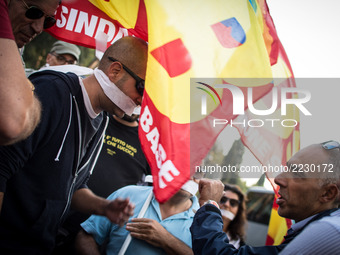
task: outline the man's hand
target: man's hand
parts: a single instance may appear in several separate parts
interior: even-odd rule
[[[162,242],[166,241],[165,236],[170,233],[168,233],[168,232],[161,224],[154,220],[145,218],[135,218],[130,221],[132,222],[127,223],[126,228],[130,232],[131,236],[145,241],[156,247],[162,247]]]
[[[112,222],[120,226],[123,226],[133,214],[134,208],[135,206],[131,203],[130,203],[128,198],[124,199],[117,198],[117,199],[110,201],[107,205],[105,209],[104,215]]]
[[[200,195],[199,202],[200,206],[204,205],[205,202],[209,200],[213,200],[217,202],[219,202],[223,194],[224,189],[224,185],[221,181],[217,180],[205,179],[201,179],[199,183],[199,191]]]
[[[131,236],[145,241],[154,246],[162,248],[168,255],[193,255],[192,249],[183,242],[175,237],[170,233],[158,222],[154,220],[145,218],[135,218],[130,221],[132,222],[127,223],[126,228],[130,232]]]
[[[118,198],[114,200],[107,200],[96,195],[92,191],[87,188],[83,188],[76,191],[75,192],[72,197],[72,209],[76,210],[83,213],[90,214],[105,216],[113,223],[123,226],[133,214],[134,204],[130,203],[128,198],[124,199]],[[0,197],[1,200],[1,194]]]

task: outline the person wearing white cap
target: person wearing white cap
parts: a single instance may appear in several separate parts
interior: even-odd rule
[[[76,64],[79,62],[79,57],[81,53],[80,49],[75,45],[62,41],[56,41],[52,46],[52,47],[46,58],[46,66],[55,66],[59,65]]]
[[[78,234],[76,241],[76,248],[77,254],[99,254],[98,245],[101,245],[108,237],[108,243],[106,249],[106,254],[135,254],[193,254],[191,247],[191,235],[189,229],[192,223],[196,211],[199,207],[198,200],[195,195],[198,190],[198,184],[191,180],[188,180],[177,193],[166,202],[161,204],[157,202],[152,191],[153,187],[147,186],[127,186],[118,190],[110,195],[107,199],[114,199],[118,197],[125,198],[129,198],[131,202],[135,204],[135,209],[134,214],[127,224],[120,228],[117,224],[112,224],[104,217],[100,217],[93,215],[81,225],[83,229]],[[124,240],[129,239],[128,233],[132,236],[130,244]],[[139,214],[145,208],[145,214]]]

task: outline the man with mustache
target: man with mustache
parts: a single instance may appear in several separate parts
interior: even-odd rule
[[[280,187],[277,202],[279,206],[278,211],[279,215],[283,217],[295,220],[296,222],[288,231],[284,242],[277,246],[273,246],[253,247],[246,245],[238,249],[231,245],[227,237],[223,232],[223,223],[220,211],[216,202],[222,197],[223,187],[219,181],[206,180],[200,181],[200,204],[202,207],[196,213],[191,229],[194,254],[201,254],[277,254],[280,252],[311,223],[319,220],[327,216],[335,217],[334,212],[339,211],[340,157],[340,147],[338,142],[332,141],[319,144],[313,144],[297,152],[287,163],[287,167],[284,172],[279,175],[275,178],[275,183]]]

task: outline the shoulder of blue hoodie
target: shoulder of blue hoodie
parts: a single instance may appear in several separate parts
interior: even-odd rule
[[[70,117],[70,113],[73,97],[74,96],[80,99],[81,93],[78,77],[73,74],[65,74],[48,71],[34,74],[30,78],[35,86],[35,94],[38,98],[42,106],[42,113],[40,122],[34,132],[26,139],[11,146],[6,146],[0,147],[0,166],[1,170],[0,177],[0,191],[6,192],[6,182],[18,171],[24,167],[26,163],[38,152],[41,155],[47,155],[52,152],[54,146],[58,152],[57,148],[61,144],[57,142],[60,136],[64,135],[67,129]],[[41,148],[49,148],[44,150]],[[44,160],[43,156],[40,160]]]

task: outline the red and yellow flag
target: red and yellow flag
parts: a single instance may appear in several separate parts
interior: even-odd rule
[[[195,99],[190,90],[190,79],[199,77],[208,78],[274,78],[268,50],[271,51],[271,44],[264,40],[265,24],[261,11],[256,1],[166,1],[157,0],[143,1],[129,1],[129,7],[122,1],[91,0],[96,6],[128,29],[134,29],[140,16],[140,6],[144,6],[147,16],[147,31],[149,46],[149,55],[146,80],[146,92],[143,99],[143,105],[140,120],[140,137],[144,151],[149,160],[154,178],[155,193],[158,200],[162,202],[166,200],[180,188],[190,178],[190,170],[195,164],[200,162],[215,140],[218,133],[210,133],[210,128],[205,128],[206,117],[194,113],[190,110],[195,108]],[[261,81],[249,83],[244,79],[238,79],[239,84],[232,84],[242,88],[252,87],[259,88],[265,86]],[[226,83],[227,79],[219,79],[215,83]],[[258,97],[269,89],[262,89]],[[195,151],[190,148],[190,142]],[[218,93],[223,94],[221,88]],[[201,104],[198,99],[197,105]]]
[[[149,53],[146,78],[146,85],[140,119],[140,138],[144,152],[150,164],[154,180],[154,192],[158,201],[163,202],[170,198],[188,180],[214,143],[218,135],[231,120],[238,121],[254,118],[250,107],[269,109],[275,87],[280,92],[282,88],[295,88],[292,71],[271,19],[265,0],[232,0],[228,1],[214,0],[210,1],[196,0],[131,0],[127,1],[113,0],[90,0],[91,4],[79,0],[71,2],[64,1],[57,14],[57,26],[49,31],[60,39],[95,48],[95,38],[100,31],[108,34],[108,46],[123,35],[132,34],[149,42]],[[264,165],[270,163],[283,164],[299,147],[299,135],[298,114],[296,109],[288,107],[287,115],[298,122],[296,126],[287,128],[269,128],[237,127],[244,143]],[[221,84],[230,85],[245,98],[252,96],[250,101],[245,100],[241,106],[233,103],[236,98],[232,91],[220,86]],[[212,99],[216,98],[215,104],[210,100],[206,106],[206,113],[203,113],[202,97],[207,92]],[[229,121],[223,125],[212,127],[212,121],[217,118]],[[277,119],[282,120],[279,105],[273,113]],[[266,116],[256,116],[257,119],[264,121]],[[68,36],[63,36],[64,31],[69,32]],[[294,92],[287,96],[295,97]]]

